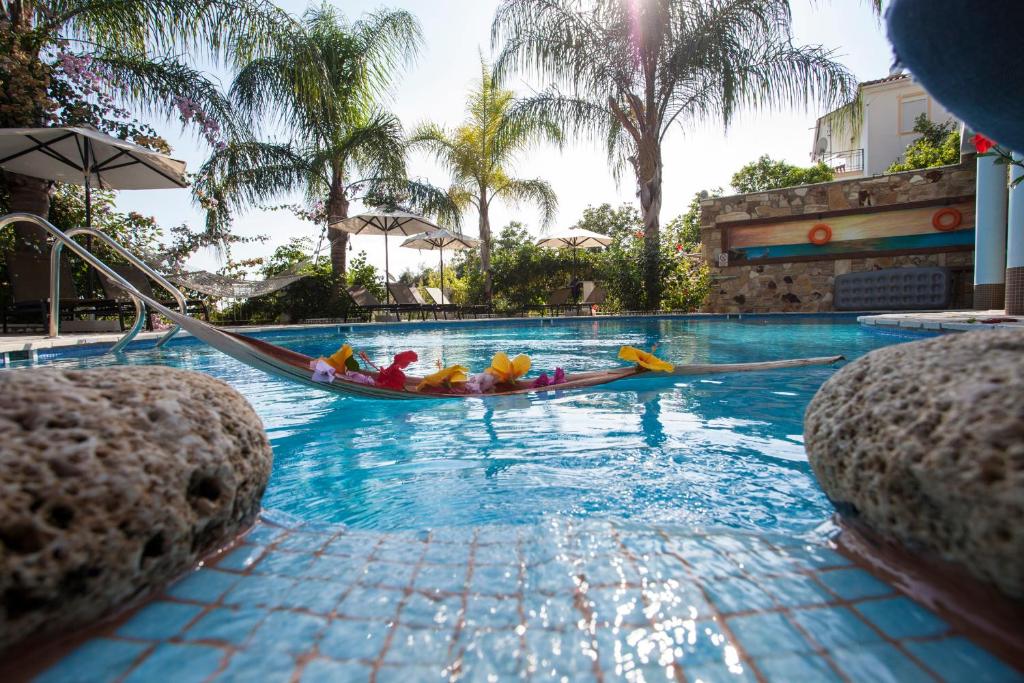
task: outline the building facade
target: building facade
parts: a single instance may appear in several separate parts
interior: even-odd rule
[[[956,122],[954,117],[907,74],[894,74],[884,78],[859,84],[859,100],[852,105],[829,113],[817,120],[814,130],[811,157],[813,163],[823,162],[835,170],[838,178],[845,179],[873,176],[885,173],[889,166],[902,158],[907,146],[919,136],[912,130],[919,115],[924,114],[934,123]]]

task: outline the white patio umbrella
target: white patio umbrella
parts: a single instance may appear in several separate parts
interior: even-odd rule
[[[387,237],[393,234],[405,236],[415,235],[441,229],[436,224],[421,216],[405,212],[396,211],[384,213],[365,213],[350,217],[330,225],[331,229],[338,230],[354,235],[366,235],[375,234],[384,235],[385,243],[385,283],[389,278],[389,258]],[[387,300],[390,301],[390,291],[387,291]]]
[[[479,240],[466,237],[460,234],[451,232],[445,229],[439,229],[428,233],[411,237],[402,243],[402,247],[424,250],[438,250],[440,258],[440,275],[442,303],[444,299],[444,276],[443,253],[444,249],[459,250],[474,248],[479,245]]]
[[[102,133],[94,129],[73,127],[56,128],[16,128],[0,129],[0,168],[23,175],[84,186],[86,195],[86,224],[91,227],[91,187],[121,190],[183,188],[189,186],[185,174],[185,163],[134,144]]]
[[[613,240],[610,236],[577,227],[571,227],[554,234],[540,238],[537,242],[538,246],[551,249],[573,248],[573,281],[576,281],[577,255],[578,249],[584,249],[608,246]]]

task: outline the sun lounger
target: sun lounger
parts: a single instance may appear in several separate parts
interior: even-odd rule
[[[387,284],[388,289],[394,302],[404,311],[411,314],[418,311],[424,319],[428,312],[432,314],[437,319],[437,307],[427,302],[422,296],[417,289],[404,284],[396,282]]]
[[[42,328],[47,328],[49,316],[50,282],[50,259],[48,253],[35,253],[22,251],[8,254],[7,265],[12,301],[8,306],[2,307],[2,329],[5,334],[11,325]],[[111,299],[80,299],[74,284],[70,263],[65,257],[61,262],[60,291],[60,315],[63,320],[74,320],[76,315],[84,314],[99,317],[117,317],[116,328],[125,330],[124,314],[126,309],[122,303]]]

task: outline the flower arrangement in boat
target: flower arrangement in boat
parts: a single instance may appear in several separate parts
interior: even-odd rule
[[[450,394],[482,394],[505,390],[538,389],[553,387],[570,381],[562,367],[556,367],[551,375],[544,371],[529,383],[520,381],[531,370],[532,362],[527,354],[519,354],[511,358],[504,352],[498,352],[493,357],[490,366],[480,373],[471,376],[467,367],[458,364],[444,367],[439,361],[437,371],[419,379],[413,391]],[[363,351],[356,353],[348,344],[344,344],[331,356],[310,361],[314,381],[331,383],[336,378],[396,391],[406,391],[409,378],[403,372],[419,358],[412,350],[396,354],[391,364],[386,367],[377,366]],[[635,363],[638,369],[672,373],[674,366],[649,352],[629,346],[621,346],[618,355],[620,359]],[[372,371],[364,370],[356,359],[357,355]]]

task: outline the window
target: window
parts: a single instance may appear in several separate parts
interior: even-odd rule
[[[900,98],[899,115],[899,134],[908,134],[913,133],[914,126],[917,118],[921,115],[929,115],[929,101],[927,95],[913,95]]]

